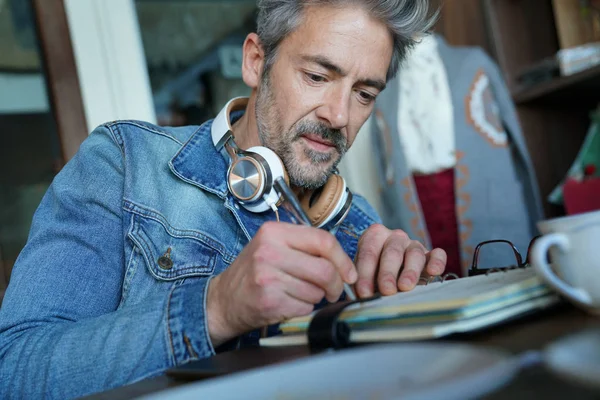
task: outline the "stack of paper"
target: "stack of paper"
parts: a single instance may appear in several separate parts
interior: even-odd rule
[[[532,268],[526,268],[434,283],[424,286],[418,286],[414,290],[378,299],[371,302],[351,305],[341,314],[340,319],[351,327],[351,342],[370,342],[415,340],[441,337],[454,333],[470,331],[495,324],[531,311],[547,307],[558,302],[560,298],[536,276]],[[306,331],[314,313],[309,316],[291,319],[281,325],[282,335],[261,339],[261,346],[275,346],[307,343]]]

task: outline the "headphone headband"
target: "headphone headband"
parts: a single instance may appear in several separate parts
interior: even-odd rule
[[[235,111],[245,110],[249,99],[245,97],[238,97],[230,100],[222,109],[214,120],[211,129],[212,142],[218,151],[222,152],[224,144],[233,136],[230,118],[230,114]]]

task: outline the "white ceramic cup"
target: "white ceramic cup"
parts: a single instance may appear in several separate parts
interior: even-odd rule
[[[543,236],[536,240],[531,251],[531,262],[537,272],[546,283],[574,303],[593,313],[600,313],[600,210],[571,216],[542,221],[538,223],[538,227]],[[552,265],[547,262],[548,251],[550,254]]]

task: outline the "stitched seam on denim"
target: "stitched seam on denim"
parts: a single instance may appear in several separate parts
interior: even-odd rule
[[[173,365],[177,365],[177,360],[175,352],[174,345],[173,335],[171,329],[171,316],[170,314],[172,298],[174,292],[178,285],[174,283],[169,293],[167,305],[166,315],[166,319],[167,329],[171,351],[171,357]]]
[[[153,265],[149,258],[151,251],[148,247],[144,252],[144,245],[147,246],[149,245],[145,241],[140,235],[136,235],[135,233],[137,230],[137,224],[134,224],[133,229],[128,233],[128,237],[136,244],[142,249],[142,255],[147,265]],[[154,268],[148,268],[152,276],[159,280],[164,279],[156,274]]]
[[[177,152],[171,159],[169,163],[171,166],[173,161],[173,160],[177,159],[181,156],[186,156],[189,151],[190,145],[194,141],[196,140],[196,135],[202,130],[207,123],[206,121],[205,123],[198,127],[180,148]]]
[[[166,271],[164,272],[165,276],[175,275],[174,274],[175,272],[180,273],[178,272],[191,271],[197,271],[203,273],[209,273],[213,271],[214,271],[214,266],[206,265],[208,266],[197,266],[181,268],[177,268],[176,270]],[[177,274],[177,278],[178,277],[182,276],[179,274]],[[211,262],[212,260],[215,257],[211,257]]]
[[[340,227],[347,227],[347,228],[351,227],[356,230],[356,231],[361,232],[368,228],[371,225],[376,223],[376,221],[363,212],[361,208],[355,204],[352,204],[351,212],[353,211],[363,218],[366,219],[366,223],[361,224],[361,226],[357,228],[355,227],[351,224],[347,222],[343,222]]]
[[[128,274],[131,269],[135,254],[136,250],[135,245],[132,249],[127,265],[124,277],[124,280],[121,295],[121,299],[119,303],[118,308],[120,308],[126,300],[129,293],[129,290],[131,285],[131,281],[136,272],[131,272],[132,276],[128,278]]]
[[[186,142],[179,150],[171,159],[168,163],[171,171],[178,177],[185,182],[186,182],[218,196],[224,200],[226,196],[227,190],[225,189],[218,191],[215,189],[206,186],[198,182],[198,178],[196,176],[192,176],[192,179],[189,179],[180,174],[175,168],[181,164],[179,161],[176,165],[172,162],[181,157],[186,156],[190,149],[190,145],[192,141],[197,140],[197,134],[204,129],[208,129],[208,125],[209,121],[208,121],[198,127],[198,128],[190,137]]]
[[[106,126],[111,126],[131,125],[150,132],[163,136],[172,140],[178,144],[182,146],[183,142],[171,135],[166,132],[160,131],[151,127],[134,122],[134,121],[125,120],[123,121],[115,121]],[[198,131],[196,130],[194,133]]]
[[[169,163],[170,170],[179,178],[185,182],[193,185],[216,195],[222,199],[226,199],[226,191],[221,191],[211,188],[200,183],[192,179],[189,179],[180,174],[175,168],[171,160]],[[195,179],[197,177],[192,177]]]
[[[184,239],[195,240],[199,244],[218,252],[223,258],[229,260],[233,261],[233,257],[230,257],[226,255],[215,246],[205,242],[200,238],[193,235],[180,235],[169,232],[169,228],[165,227],[167,234],[173,238],[178,239]],[[164,226],[160,221],[150,216],[143,216],[146,218],[154,220],[160,223]],[[175,229],[171,227],[172,230],[176,230]]]
[[[197,240],[220,253],[223,258],[229,260],[231,263],[236,257],[224,249],[226,248],[216,240],[197,230],[182,230],[175,228],[169,224],[164,216],[157,211],[139,205],[130,200],[124,199],[123,202],[123,207],[125,210],[143,217],[151,219],[159,223],[164,227],[168,234],[175,238],[187,238]]]
[[[173,270],[168,272],[158,273],[160,270],[156,269],[154,261],[149,258],[152,254],[151,245],[145,240],[144,235],[138,233],[139,228],[139,224],[135,223],[135,230],[131,231],[128,235],[143,251],[143,256],[149,268],[151,275],[157,279],[171,281],[188,277],[194,277],[199,274],[203,274],[203,276],[208,276],[213,272],[216,267],[216,261],[213,255],[210,259],[212,266],[200,267],[191,267]],[[179,273],[182,271],[194,271],[187,274],[183,273]]]
[[[250,241],[252,239],[249,233],[246,229],[240,218],[236,212],[233,207],[232,207],[227,203],[225,203],[225,207],[231,211],[239,226],[242,230],[246,236],[247,240]]]
[[[124,206],[125,210],[137,215],[157,221],[170,233],[169,231],[176,232],[181,232],[180,234],[174,233],[170,236],[177,237],[185,237],[194,238],[200,240],[205,240],[208,242],[217,242],[213,239],[201,232],[196,230],[183,230],[175,228],[169,224],[164,216],[159,212],[143,206],[126,199],[124,199]],[[215,246],[214,250],[219,250],[220,244],[216,243],[214,245],[210,243],[205,244],[211,247]]]
[[[356,239],[360,238],[359,237],[358,235],[354,230],[354,226],[350,225],[350,229],[348,228],[341,228],[340,231]]]
[[[160,271],[155,268],[154,260],[149,258],[152,254],[152,246],[145,240],[144,236],[136,232],[139,230],[139,224],[135,224],[137,229],[131,234],[131,239],[138,244],[143,251],[146,263],[150,266],[149,269],[152,275],[157,279],[171,281],[188,277],[193,277],[199,274],[204,274],[205,276],[213,272],[215,268],[213,256],[211,260],[213,264],[212,267],[198,267],[173,270],[175,271],[164,272],[161,274],[157,273]],[[178,272],[182,271],[190,271],[188,270],[194,271],[186,275]]]
[[[208,122],[208,121],[198,127],[190,136],[178,151],[173,157],[171,161],[178,157],[182,154],[186,153],[188,148],[188,144],[195,138],[197,133],[203,129]]]
[[[203,305],[204,327],[204,336],[206,339],[206,343],[208,344],[210,355],[216,354],[214,347],[210,338],[210,334],[208,328],[207,306],[207,302],[208,292],[209,285],[214,275],[209,277],[206,281],[205,288],[204,287]]]
[[[160,281],[173,282],[181,279],[194,278],[206,278],[211,276],[211,273],[215,270],[213,270],[208,273],[200,271],[188,274],[179,274],[171,276],[157,276],[154,271],[153,271],[152,275],[156,277],[156,279]]]
[[[122,137],[120,133],[116,132],[112,129],[112,125],[105,125],[105,126],[114,142],[118,145],[124,157],[123,144],[124,142]]]
[[[183,334],[183,339],[186,345],[187,349],[190,354],[191,357],[197,359],[198,357],[197,353],[196,353],[188,336],[184,333]]]
[[[375,219],[371,218],[367,213],[363,211],[361,207],[355,203],[355,204],[351,205],[355,208],[355,212],[364,217],[367,221],[368,224],[370,222],[371,224],[375,223]]]
[[[239,253],[244,247],[246,242],[248,241],[242,229],[238,224],[236,227],[236,233],[235,231],[236,239],[236,244],[234,249],[236,250],[239,255]],[[239,251],[236,249],[240,249]]]

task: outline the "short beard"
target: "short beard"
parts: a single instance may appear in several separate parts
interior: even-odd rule
[[[290,138],[281,142],[283,147],[278,153],[282,159],[290,177],[290,180],[293,185],[309,189],[316,189],[322,187],[327,181],[336,168],[347,149],[347,144],[345,136],[339,130],[330,128],[321,122],[305,121],[301,120],[294,127]],[[336,149],[337,154],[327,153],[322,153],[306,147],[303,150],[304,155],[311,163],[311,167],[304,167],[298,162],[296,154],[292,145],[299,141],[303,136],[308,134],[314,134],[332,143]],[[327,169],[319,169],[320,165],[331,163]]]
[[[258,92],[255,111],[259,137],[262,146],[268,147],[276,153],[282,161],[290,179],[290,183],[294,186],[310,190],[322,187],[334,172],[341,159],[347,150],[347,140],[340,130],[328,128],[324,123],[300,120],[296,125],[292,126],[288,132],[284,132],[279,122],[281,118],[277,114],[271,86],[269,70],[264,70],[261,82]],[[336,148],[338,155],[337,159],[332,162],[332,157],[336,155],[328,153],[322,153],[309,148],[304,148],[304,156],[313,163],[310,167],[303,167],[297,158],[293,145],[301,139],[305,134],[314,134],[332,143]],[[319,165],[331,162],[330,166],[325,169],[319,169]]]

